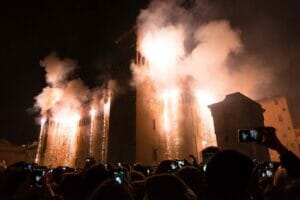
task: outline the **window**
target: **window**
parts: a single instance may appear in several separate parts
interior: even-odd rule
[[[284,111],[287,109],[283,108],[281,109]]]
[[[156,129],[156,122],[154,118],[152,121],[152,127],[155,132]]]
[[[229,143],[229,137],[227,136],[224,137],[224,142],[227,143]]]
[[[152,159],[155,161],[159,160],[158,159],[158,149],[153,149],[152,154]]]
[[[278,121],[281,122],[283,121],[283,119],[281,115],[278,115]]]

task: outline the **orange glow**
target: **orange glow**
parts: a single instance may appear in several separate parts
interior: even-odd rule
[[[165,134],[166,144],[166,149],[167,158],[171,158],[172,155],[178,157],[178,129],[177,131],[178,123],[178,110],[179,94],[179,90],[175,88],[175,89],[166,90],[163,94],[163,122]]]
[[[97,113],[97,110],[93,108],[90,110],[90,114],[93,119]]]
[[[213,96],[208,93],[204,91],[198,90],[197,92],[196,90],[196,95],[198,103],[200,106],[204,106],[206,107],[211,104],[215,103],[217,100],[217,99],[213,97]]]
[[[183,43],[178,43],[182,38],[182,32],[177,30],[173,27],[169,27],[153,32],[147,32],[141,40],[140,48],[141,52],[151,64],[152,66],[162,68],[167,68],[171,67],[182,57],[184,53],[183,49]]]
[[[111,103],[111,99],[109,98],[105,104],[104,102],[104,114],[107,116],[110,112]]]
[[[198,102],[198,114],[200,118],[200,128],[202,135],[202,148],[204,148],[208,146],[216,146],[216,137],[214,131],[214,125],[213,120],[210,109],[209,110],[208,105],[215,103],[217,99],[207,93],[203,92],[205,91],[198,90],[196,93],[196,97]]]

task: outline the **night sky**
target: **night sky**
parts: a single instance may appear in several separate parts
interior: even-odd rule
[[[37,114],[32,111],[35,96],[39,94],[46,84],[44,78],[45,73],[39,62],[51,52],[55,52],[62,57],[69,57],[77,60],[79,67],[78,73],[87,85],[93,87],[99,83],[99,77],[107,71],[111,59],[113,63],[114,42],[117,37],[134,26],[140,9],[146,8],[149,1],[145,0],[99,0],[79,1],[30,0],[26,1],[14,1],[9,5],[2,3],[1,8],[0,50],[1,66],[1,94],[0,137],[3,137],[16,144],[29,143],[38,137],[39,130],[34,120]],[[299,0],[206,0],[208,9],[202,15],[211,19],[225,18],[229,20],[232,26],[241,30],[243,42],[248,55],[255,55],[266,67],[271,69],[273,74],[272,86],[266,94],[270,96],[275,95],[287,95],[295,126],[300,127],[300,10]],[[188,5],[193,6],[193,1]],[[198,12],[195,8],[192,12]]]

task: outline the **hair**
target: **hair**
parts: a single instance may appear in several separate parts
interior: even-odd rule
[[[209,192],[215,194],[229,196],[239,196],[244,194],[251,179],[252,171],[254,167],[254,164],[250,158],[243,154],[234,150],[224,150],[215,154],[210,160],[207,165],[205,177]]]
[[[180,178],[174,175],[170,174],[162,174],[158,175],[155,175],[146,179],[145,183],[145,187],[146,191],[145,194],[145,198],[148,200],[163,200],[167,199],[178,200],[192,200],[196,199],[196,196]]]
[[[127,186],[123,184],[119,184],[117,183],[113,180],[106,180],[100,185],[96,188],[90,197],[89,200],[133,200],[133,196],[132,196],[131,192]]]

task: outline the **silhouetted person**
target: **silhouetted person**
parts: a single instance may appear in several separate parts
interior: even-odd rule
[[[133,197],[127,185],[123,184],[119,184],[117,183],[113,180],[107,180],[100,185],[98,186],[89,199],[92,200],[133,200]]]
[[[224,150],[217,153],[211,158],[207,164],[206,172],[205,174],[206,178],[206,182],[208,186],[209,195],[211,199],[229,199],[233,200],[238,199],[250,199],[250,197],[247,193],[247,187],[250,182],[253,168],[254,168],[254,164],[250,158],[243,154],[234,150]]]
[[[191,166],[185,166],[177,171],[176,174],[178,177],[182,179],[189,188],[193,190],[196,195],[198,199],[203,199],[205,195],[205,191],[204,176],[203,172],[198,168]]]
[[[145,188],[146,190],[144,200],[168,200],[166,199],[175,200],[196,200],[197,198],[193,191],[190,189],[188,187],[182,180],[174,175],[168,174],[162,174],[158,175],[155,175],[146,179],[145,184]]]

